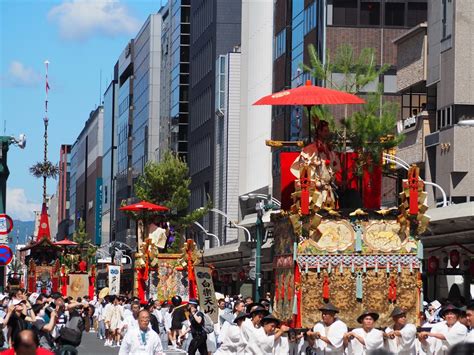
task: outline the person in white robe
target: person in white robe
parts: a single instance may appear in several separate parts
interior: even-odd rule
[[[163,353],[162,345],[158,334],[149,328],[150,318],[150,312],[143,310],[139,312],[138,323],[139,327],[130,329],[127,332],[123,340],[119,351],[119,355],[162,355]]]
[[[474,343],[474,304],[471,304],[471,305],[467,307],[466,314],[467,321],[469,329],[467,336],[466,334],[465,342],[472,343]]]
[[[385,330],[386,347],[391,353],[401,355],[417,355],[415,342],[417,330],[415,324],[407,324],[406,311],[398,307],[395,307],[391,314],[394,323],[392,327],[387,327]]]
[[[350,332],[346,333],[344,336],[344,343],[347,348],[347,355],[365,355],[374,350],[381,349],[383,348],[384,344],[383,332],[375,328],[375,323],[379,317],[378,313],[371,311],[364,311],[357,319],[358,323],[362,324],[362,328],[356,328]]]
[[[315,347],[318,353],[327,354],[344,355],[344,344],[343,340],[344,336],[348,331],[346,324],[337,318],[336,315],[339,311],[332,303],[326,303],[320,309],[322,316],[322,321],[316,323],[312,331],[307,332],[307,335],[315,339]]]
[[[444,321],[434,324],[430,332],[423,332],[419,333],[419,337],[423,350],[429,355],[446,355],[453,346],[465,340],[467,333],[467,328],[458,321],[460,310],[453,305],[448,305],[441,310],[440,316],[444,318]]]
[[[289,353],[289,347],[281,344],[280,339],[283,334],[289,330],[289,327],[285,325],[280,325],[280,321],[271,314],[262,319],[262,323],[261,330],[251,334],[245,350],[245,355],[268,355]]]
[[[261,306],[257,305],[252,307],[249,312],[251,319],[246,319],[242,326],[242,331],[244,339],[248,343],[250,338],[258,333],[259,329],[261,332],[261,322],[264,317],[268,315],[268,311],[264,310],[266,309]]]
[[[247,318],[247,314],[242,312],[237,314],[235,320],[234,318],[233,324],[228,326],[224,336],[222,338],[222,343],[218,350],[216,351],[214,355],[230,355],[234,354],[239,355],[244,355],[245,353],[246,342],[244,339],[242,332],[242,325]]]

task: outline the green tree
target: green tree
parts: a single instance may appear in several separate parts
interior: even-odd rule
[[[370,166],[381,163],[380,158],[384,150],[395,147],[403,141],[404,137],[400,135],[394,135],[397,118],[397,104],[390,102],[383,102],[383,85],[378,85],[376,92],[368,94],[366,98],[367,103],[358,111],[348,117],[346,104],[346,115],[340,122],[336,122],[327,106],[317,106],[313,107],[311,115],[327,121],[336,134],[336,144],[343,152],[349,147],[360,155],[355,168],[358,175],[362,173],[364,166]],[[345,44],[338,47],[333,58],[327,53],[325,64],[320,60],[314,45],[309,45],[308,49],[311,66],[303,65],[303,70],[310,73],[314,78],[321,81],[328,87],[358,95],[368,84],[378,81],[379,76],[389,69],[389,65],[378,66],[374,48],[364,48],[357,56],[350,45]]]
[[[182,246],[182,237],[188,227],[208,213],[211,203],[209,198],[207,204],[204,208],[188,212],[190,193],[189,185],[191,181],[187,164],[178,156],[170,152],[166,152],[162,161],[158,163],[154,162],[148,162],[145,167],[143,173],[138,179],[134,186],[135,195],[138,199],[143,200],[168,207],[171,213],[165,217],[174,228],[175,234],[175,241],[173,245],[168,251],[173,252],[177,252]],[[140,213],[140,215],[134,214],[135,219],[144,219],[145,224],[160,218],[164,218],[161,214],[153,213]]]
[[[82,217],[79,221],[78,226],[76,230],[73,234],[73,241],[78,243],[78,248],[80,252],[80,256],[84,259],[90,264],[93,259],[95,255],[98,247],[91,243],[88,234],[86,230],[86,225]]]

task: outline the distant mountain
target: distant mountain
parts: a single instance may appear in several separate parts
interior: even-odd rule
[[[9,233],[9,237],[11,241],[8,245],[13,248],[18,244],[26,244],[30,240],[34,232],[35,222],[33,221],[25,221],[13,220],[14,227],[11,233]]]

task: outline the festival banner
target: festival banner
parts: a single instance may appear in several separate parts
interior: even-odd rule
[[[201,311],[206,314],[212,319],[214,323],[218,323],[218,309],[213,282],[210,267],[194,266],[195,273]]]
[[[117,266],[109,265],[108,268],[108,279],[109,291],[109,295],[119,295],[120,293],[120,271],[121,267]]]

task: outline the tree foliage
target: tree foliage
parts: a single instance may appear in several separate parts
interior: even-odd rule
[[[98,247],[91,243],[88,234],[86,230],[86,226],[85,221],[81,218],[78,225],[76,230],[73,235],[73,241],[78,243],[78,248],[80,252],[81,257],[86,260],[90,263],[92,259],[95,255]]]
[[[47,161],[43,162],[38,162],[34,165],[29,168],[30,172],[33,176],[37,178],[41,178],[43,177],[56,179],[59,173],[59,167],[51,162],[50,161]]]
[[[170,208],[170,214],[165,217],[173,227],[177,237],[174,244],[168,251],[177,251],[182,245],[181,237],[185,234],[185,229],[204,216],[212,206],[209,197],[207,205],[200,209],[188,212],[190,195],[191,195],[189,187],[191,181],[187,164],[178,156],[170,152],[165,152],[162,162],[148,162],[145,167],[143,173],[138,179],[134,186],[135,194],[138,199],[143,200]],[[138,215],[134,214],[135,219],[140,217],[146,221],[150,221],[159,218],[157,213],[147,213],[147,217],[143,214]]]
[[[364,165],[379,164],[381,155],[384,150],[395,147],[403,141],[404,136],[394,136],[397,118],[397,104],[390,102],[382,102],[383,86],[379,84],[376,91],[365,96],[367,103],[358,111],[338,122],[335,121],[330,109],[326,106],[314,106],[310,115],[328,121],[336,137],[336,145],[341,149],[346,146],[359,154],[359,159],[356,165],[356,173],[361,174]],[[327,53],[325,64],[320,60],[314,45],[309,45],[310,66],[303,65],[303,70],[310,73],[314,78],[325,83],[326,87],[359,95],[370,84],[378,81],[379,76],[389,69],[389,65],[378,66],[374,48],[364,48],[358,56],[350,45],[345,44],[338,47],[333,58]]]

